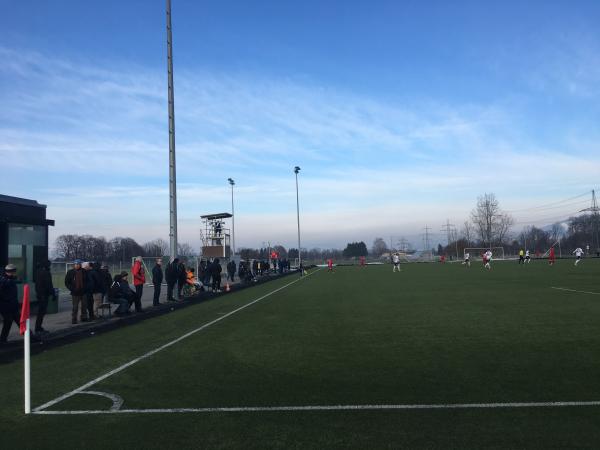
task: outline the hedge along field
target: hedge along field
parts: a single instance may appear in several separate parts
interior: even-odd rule
[[[124,400],[121,410],[329,406],[474,404],[528,402],[584,402],[600,400],[600,374],[598,324],[600,309],[597,285],[599,262],[585,259],[576,269],[570,261],[559,261],[554,268],[539,260],[522,267],[513,261],[495,262],[492,271],[485,271],[479,263],[467,268],[459,264],[407,264],[400,273],[392,273],[390,266],[348,267],[319,271],[97,383],[88,389],[115,394]],[[1,405],[3,436],[16,436],[32,427],[37,433],[29,434],[32,448],[85,445],[92,448],[333,448],[337,447],[374,448],[515,448],[597,447],[600,406],[383,410],[321,410],[130,413],[95,415],[22,415],[22,363],[3,366],[0,375],[1,384],[13,386]],[[288,284],[292,279],[285,278],[33,357],[33,407],[66,393],[139,356]],[[49,408],[53,410],[108,410],[112,402],[100,396],[77,394]]]

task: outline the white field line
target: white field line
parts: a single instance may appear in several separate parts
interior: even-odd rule
[[[112,410],[74,410],[70,411],[48,410],[42,411],[37,409],[32,413],[47,415],[74,415],[97,414],[130,414],[181,413],[209,413],[232,412],[283,412],[312,411],[339,411],[380,410],[428,410],[451,409],[482,409],[560,407],[573,407],[600,406],[600,401],[569,401],[565,402],[522,402],[500,403],[475,403],[453,404],[425,404],[371,405],[335,405],[254,407],[226,407],[204,408],[181,408],[159,409],[134,409]]]
[[[78,394],[87,394],[101,396],[109,399],[114,403],[110,409],[112,411],[119,410],[124,402],[123,398],[115,394],[105,392],[97,391],[82,391]]]
[[[39,412],[64,400],[83,391],[96,384],[157,353],[191,336],[248,307],[308,277],[322,269],[318,269],[305,276],[296,279],[230,312],[189,332],[181,336],[122,365],[102,375],[79,387],[59,397],[33,409],[33,412]]]
[[[559,287],[551,287],[552,289],[565,291],[572,292],[588,294],[595,295],[600,295],[600,293],[594,292],[577,290]]]

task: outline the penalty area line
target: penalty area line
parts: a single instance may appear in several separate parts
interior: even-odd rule
[[[429,410],[452,409],[476,409],[541,408],[566,407],[581,407],[600,406],[600,401],[564,401],[562,402],[518,402],[494,403],[435,404],[361,405],[330,405],[296,406],[250,407],[224,407],[202,408],[169,408],[102,410],[73,410],[69,411],[51,410],[35,410],[32,414],[47,415],[75,415],[98,414],[133,414],[208,413],[235,412],[281,412],[326,411],[351,411],[374,410]]]
[[[600,293],[588,291],[576,290],[567,288],[557,287],[551,287],[551,289],[559,290],[564,291],[571,292],[588,294],[595,295],[600,295]]]
[[[179,337],[132,360],[102,375],[79,387],[48,402],[33,409],[32,413],[41,413],[46,409],[72,396],[80,393],[84,394],[87,389],[92,386],[159,352],[199,332],[256,303],[308,277],[322,269],[317,269],[282,286],[242,306]]]

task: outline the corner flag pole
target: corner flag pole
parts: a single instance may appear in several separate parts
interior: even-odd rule
[[[30,361],[30,296],[29,285],[25,284],[23,292],[23,301],[20,320],[20,334],[24,336],[24,408],[25,414],[31,414],[31,404]]]
[[[24,365],[25,387],[25,403],[24,407],[26,415],[31,413],[31,398],[30,365],[30,320],[28,317],[26,320],[26,329],[24,339]]]

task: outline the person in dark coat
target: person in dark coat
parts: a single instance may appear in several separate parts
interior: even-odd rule
[[[201,260],[199,264],[198,271],[198,279],[202,284],[206,285],[205,281],[206,279],[207,265],[205,260]]]
[[[124,291],[121,285],[121,274],[117,274],[114,276],[114,280],[108,291],[108,297],[110,302],[119,305],[115,311],[115,315],[120,316],[124,315],[129,314],[129,305],[130,305],[128,296],[130,297],[129,293]]]
[[[211,266],[212,288],[212,292],[220,292],[222,267],[221,267],[219,259],[216,257]]]
[[[16,278],[16,268],[13,264],[9,264],[5,267],[3,276],[0,276],[0,314],[3,318],[3,326],[0,335],[0,344],[5,344],[13,322],[20,326],[20,316]]]
[[[48,333],[42,326],[43,320],[47,312],[49,298],[53,298],[55,295],[50,269],[50,261],[46,261],[38,266],[35,276],[35,288],[38,305],[38,308],[35,325],[35,333]]]
[[[123,295],[123,297],[127,299],[129,303],[128,307],[135,303],[135,309],[138,313],[142,312],[141,300],[135,291],[131,288],[127,279],[128,273],[124,271],[120,273],[121,278],[120,285]]]
[[[82,269],[84,270],[86,279],[86,285],[84,299],[88,312],[89,320],[97,319],[94,312],[94,304],[93,291],[96,290],[95,284],[94,286],[95,281],[92,275],[93,262],[82,262]]]
[[[103,265],[101,266],[100,273],[101,274],[104,287],[104,298],[108,301],[110,296],[109,293],[111,287],[113,283],[113,278],[110,273],[108,265]]]
[[[235,262],[236,261],[232,260],[227,264],[228,280],[230,280],[233,284],[234,280],[237,267]]]
[[[178,300],[182,300],[182,292],[183,288],[187,283],[187,271],[185,265],[182,261],[180,261],[177,267],[177,288]]]
[[[163,278],[162,262],[162,258],[157,258],[154,266],[152,270],[152,281],[154,288],[153,306],[161,305],[159,301],[161,290],[161,286]]]
[[[208,260],[205,264],[204,278],[201,280],[204,286],[209,287],[210,287],[211,283],[211,272],[210,268],[212,264],[212,261]]]
[[[93,304],[93,314],[98,318],[98,312],[99,308],[103,301],[103,298],[106,293],[105,280],[100,268],[100,263],[91,263],[91,269],[89,273],[89,278],[91,286],[90,290],[92,294]]]
[[[70,291],[72,298],[72,324],[76,324],[79,305],[81,305],[81,311],[80,315],[81,321],[87,321],[87,312],[85,299],[87,280],[86,272],[82,269],[81,260],[75,260],[73,268],[68,271],[65,277],[64,283],[66,287]]]
[[[174,258],[168,265],[165,271],[165,277],[167,284],[167,301],[176,301],[173,297],[173,292],[175,285],[177,282],[177,268],[179,264],[179,258]]]

